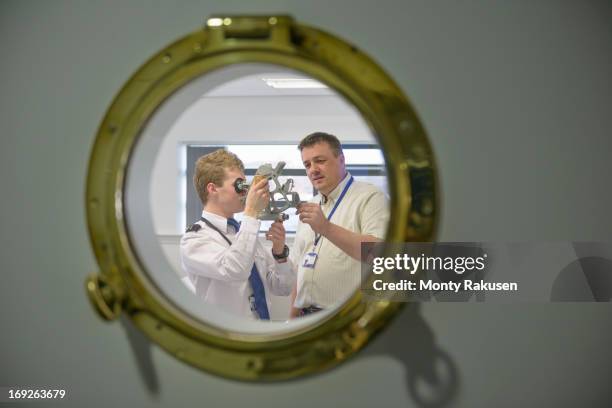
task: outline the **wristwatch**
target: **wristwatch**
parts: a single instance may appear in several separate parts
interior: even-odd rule
[[[274,259],[279,260],[285,259],[288,257],[289,253],[289,249],[287,245],[284,245],[283,251],[280,255],[274,254],[272,251],[272,255]]]

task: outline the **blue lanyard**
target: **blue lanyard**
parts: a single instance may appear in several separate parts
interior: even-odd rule
[[[337,208],[343,199],[347,191],[351,185],[354,179],[352,175],[351,176],[349,180],[345,186],[334,206],[331,211],[327,217],[328,221],[329,221],[335,212]],[[313,248],[315,248],[319,241],[322,235],[318,234],[315,237]]]

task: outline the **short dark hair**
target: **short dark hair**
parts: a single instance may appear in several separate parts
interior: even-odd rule
[[[321,132],[315,132],[308,135],[302,139],[297,148],[302,152],[303,148],[312,146],[318,143],[324,142],[328,144],[334,152],[334,156],[338,156],[343,153],[341,145],[339,139],[335,136],[327,133]]]

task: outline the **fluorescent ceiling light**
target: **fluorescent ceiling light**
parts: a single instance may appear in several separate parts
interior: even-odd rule
[[[263,81],[269,86],[273,88],[282,89],[290,89],[323,88],[327,88],[327,86],[320,82],[313,79],[305,78],[262,78]]]

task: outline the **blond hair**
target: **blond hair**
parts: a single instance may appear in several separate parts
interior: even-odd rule
[[[225,169],[237,169],[244,172],[244,166],[241,160],[235,154],[223,149],[219,149],[211,153],[199,157],[195,164],[193,183],[196,191],[203,205],[206,205],[208,198],[207,186],[210,182],[221,187],[226,176]]]

